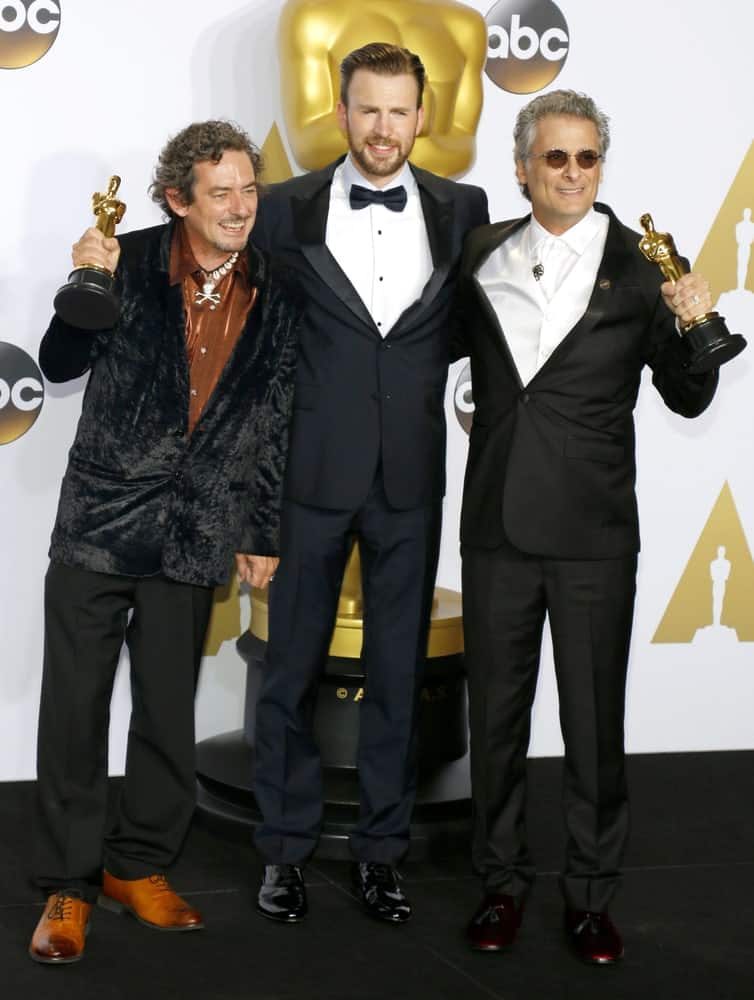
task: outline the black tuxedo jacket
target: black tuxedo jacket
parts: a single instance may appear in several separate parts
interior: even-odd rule
[[[58,383],[91,371],[62,487],[50,554],[55,561],[95,571],[136,577],[162,572],[170,578],[199,585],[216,585],[228,579],[234,551],[260,555],[278,552],[280,507],[296,353],[295,337],[301,302],[294,275],[274,266],[254,247],[248,246],[249,276],[259,290],[258,300],[191,436],[187,435],[190,381],[181,284],[169,285],[169,258],[173,226],[160,226],[119,236],[121,254],[115,277],[121,304],[119,319],[112,330],[89,333],[69,326],[55,316],[40,346],[40,365],[47,379]]]
[[[688,418],[700,414],[713,399],[718,373],[692,377],[684,368],[685,353],[673,317],[660,296],[661,272],[638,251],[640,235],[623,226],[606,206],[594,206],[610,218],[604,254],[586,312],[527,385],[521,383],[498,319],[475,275],[487,256],[531,217],[482,227],[469,234],[465,245],[459,284],[459,304],[465,336],[459,355],[470,354],[475,408],[464,488],[461,533],[463,545],[491,548],[508,541],[524,552],[552,558],[610,559],[635,553],[640,548],[635,485],[635,440],[633,416],[643,365],[651,366],[653,383],[670,409]]]
[[[455,183],[414,167],[435,269],[420,299],[407,308],[384,340],[361,299],[326,246],[325,235],[334,165],[273,186],[261,201],[253,235],[254,242],[297,270],[307,302],[299,336],[299,355],[285,495],[296,502],[332,509],[355,509],[365,500],[380,462],[388,502],[397,509],[409,509],[439,500],[445,488],[444,456],[445,448],[444,392],[450,355],[450,311],[464,236],[469,229],[487,221],[486,197],[482,189]]]

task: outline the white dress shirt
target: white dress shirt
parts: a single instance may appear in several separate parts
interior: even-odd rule
[[[607,215],[591,209],[582,219],[560,236],[552,235],[534,219],[494,250],[478,270],[476,277],[495,311],[523,385],[527,385],[586,311],[603,254],[609,222]],[[538,264],[544,269],[539,281],[535,278],[533,270]]]
[[[325,243],[365,304],[382,337],[386,336],[403,312],[420,297],[433,271],[432,258],[417,184],[407,162],[401,171],[383,190],[403,185],[407,193],[407,203],[403,212],[395,212],[382,205],[372,204],[358,210],[351,209],[349,199],[351,184],[377,190],[355,167],[349,155],[335,170],[332,180]]]

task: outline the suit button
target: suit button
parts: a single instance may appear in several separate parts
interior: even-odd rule
[[[520,398],[521,398],[522,403],[526,404],[530,401],[530,397],[528,393],[527,392],[523,392]]]
[[[390,393],[386,393],[385,395],[385,399],[387,400],[391,400],[392,398],[392,394]]]

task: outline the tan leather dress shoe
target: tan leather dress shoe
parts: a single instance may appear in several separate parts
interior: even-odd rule
[[[183,931],[200,929],[204,926],[201,914],[173,891],[164,875],[158,874],[137,880],[121,880],[104,871],[103,876],[103,887],[97,903],[103,907],[118,913],[129,912],[145,926],[164,931]]]
[[[68,895],[63,891],[50,895],[44,910],[35,930],[29,948],[29,955],[35,961],[47,964],[64,964],[79,961],[83,954],[86,934],[88,933],[91,904],[85,902],[80,898]]]

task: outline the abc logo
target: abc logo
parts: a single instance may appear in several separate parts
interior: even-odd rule
[[[468,362],[459,375],[454,392],[454,404],[456,416],[461,426],[468,435],[470,431],[475,407],[473,400],[470,364]]]
[[[529,94],[543,89],[556,78],[565,62],[569,46],[568,26],[558,6],[550,0],[500,0],[485,17],[488,28],[488,56],[485,68],[486,74],[502,89],[515,94]]]
[[[61,0],[0,0],[0,68],[14,69],[28,66],[40,59],[50,49],[58,34],[61,16]]]
[[[21,349],[11,344],[0,342],[0,445],[10,443],[23,435],[36,421],[44,401],[44,390],[41,373],[32,358]]]

